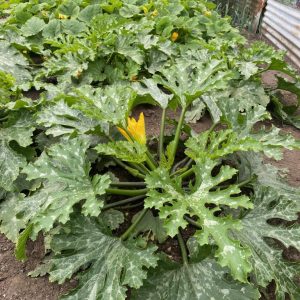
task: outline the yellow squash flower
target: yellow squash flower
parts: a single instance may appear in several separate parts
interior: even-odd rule
[[[159,14],[157,10],[155,9],[151,14],[152,17],[155,17]]]
[[[64,19],[68,19],[68,16],[67,16],[63,14],[59,14],[58,17],[59,19],[63,20]]]
[[[132,138],[139,143],[145,145],[146,143],[146,136],[145,123],[144,116],[143,112],[141,112],[139,118],[137,122],[134,118],[129,117],[128,119],[127,130],[130,133],[131,137],[130,137],[124,129],[118,127],[118,129],[123,136],[129,141],[132,141]]]
[[[145,15],[148,14],[149,11],[147,7],[146,6],[142,6],[143,11]]]
[[[173,32],[171,36],[171,40],[174,42],[178,39],[179,35],[179,33],[177,32]]]
[[[208,10],[204,12],[204,15],[208,17],[210,17],[212,15],[211,11]]]

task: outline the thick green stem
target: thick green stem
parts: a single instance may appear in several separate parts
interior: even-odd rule
[[[162,112],[161,122],[160,129],[159,147],[159,157],[160,161],[161,161],[164,155],[164,133],[165,129],[166,113],[166,109],[164,108]]]
[[[156,169],[157,168],[156,163],[155,163],[153,158],[150,152],[148,150],[147,152],[147,158],[146,162],[149,167],[152,171]]]
[[[187,108],[185,107],[183,108],[182,109],[181,114],[179,119],[175,134],[171,151],[171,155],[170,155],[172,162],[175,158],[175,157],[177,150],[181,133],[181,131],[184,121],[186,110]]]
[[[133,163],[129,163],[130,166],[135,169],[139,171],[141,174],[145,175],[149,173],[148,169],[142,164]]]
[[[113,182],[112,181],[111,186],[122,187],[145,187],[146,185],[146,183],[144,182]]]
[[[142,202],[138,202],[138,203],[130,205],[119,207],[117,208],[120,209],[131,209],[144,205],[144,203]]]
[[[194,161],[194,160],[190,158],[185,165],[186,168],[189,168],[192,164]]]
[[[133,176],[138,178],[143,179],[145,178],[145,175],[140,173],[139,171],[131,167],[130,167],[124,163],[120,160],[114,157],[113,156],[113,160],[120,166],[126,170]]]
[[[195,226],[195,227],[200,229],[201,227],[196,221],[191,218],[187,216],[184,216],[184,219],[192,225]]]
[[[254,178],[255,177],[252,177],[248,179],[239,183],[238,186],[239,187],[245,186],[246,185],[251,182]]]
[[[147,193],[148,189],[131,190],[119,189],[108,189],[105,191],[109,194],[117,195],[132,196],[145,195]]]
[[[195,169],[191,168],[189,169],[182,174],[178,176],[182,179],[182,180],[186,178],[187,177],[191,176],[194,172],[194,170]]]
[[[146,174],[149,174],[150,172],[150,170],[142,163],[138,165],[143,169]]]
[[[111,208],[121,206],[125,204],[131,203],[142,199],[145,198],[145,195],[141,195],[137,196],[122,200],[107,204],[103,206],[102,210],[106,210]]]
[[[171,174],[171,178],[172,178],[177,175],[182,173],[188,170],[189,169],[185,167],[181,169],[180,169],[175,172]]]
[[[186,157],[174,165],[171,171],[171,174],[175,173],[177,169],[183,165],[184,165],[188,162],[189,158],[190,157]]]
[[[232,185],[234,183],[229,183],[227,184],[219,185],[211,189],[213,191],[217,190],[218,189],[225,189]],[[244,186],[251,182],[253,179],[253,177],[251,177],[251,178],[241,182],[238,184],[237,185],[239,188]]]
[[[184,264],[188,264],[188,257],[186,248],[185,243],[180,232],[180,230],[177,235],[179,244],[181,251],[183,262]]]
[[[139,223],[144,217],[146,214],[148,210],[149,209],[144,209],[140,214],[133,224],[122,234],[120,238],[124,241],[125,240],[129,237],[132,232],[136,227]]]

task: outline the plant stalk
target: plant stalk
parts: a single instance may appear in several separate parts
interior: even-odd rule
[[[148,189],[131,190],[121,189],[108,189],[105,191],[109,194],[118,195],[130,196],[134,196],[145,195],[147,193]]]
[[[159,157],[160,161],[161,161],[164,155],[164,133],[165,129],[166,113],[166,109],[164,108],[162,112],[161,123],[160,130],[159,147]]]
[[[196,221],[191,218],[187,216],[184,216],[184,219],[189,223],[197,228],[201,228],[201,227]]]
[[[181,251],[183,262],[186,266],[188,263],[188,257],[186,247],[184,241],[180,232],[180,230],[179,230],[177,235],[179,244]]]
[[[141,179],[145,179],[145,175],[140,173],[139,171],[131,167],[130,167],[126,164],[117,158],[113,157],[112,157],[115,162],[120,166],[126,170],[133,176]]]
[[[126,240],[130,235],[132,232],[143,218],[146,214],[148,210],[149,209],[144,209],[139,216],[131,226],[122,234],[120,238],[121,238],[122,241]]]
[[[182,168],[171,174],[171,177],[173,177],[179,174],[183,173],[189,169],[185,167],[183,168]]]
[[[186,157],[174,165],[171,171],[171,175],[176,172],[177,169],[183,165],[184,165],[188,162],[189,158],[190,157]]]
[[[239,188],[246,185],[251,182],[254,178],[252,177],[248,179],[241,182],[237,185]]]
[[[122,187],[145,187],[146,185],[146,183],[144,182],[113,182],[112,181],[111,186]]]
[[[137,202],[136,204],[128,205],[120,207],[117,207],[117,209],[131,209],[144,205],[144,203],[142,202]]]
[[[138,165],[143,169],[146,174],[149,174],[150,170],[142,163]]]
[[[147,164],[151,170],[152,171],[156,169],[157,167],[155,161],[154,163],[154,159],[149,151],[147,149],[146,155],[147,153],[147,158],[146,162]]]
[[[143,199],[146,196],[142,195],[140,195],[138,196],[133,197],[126,199],[122,200],[107,204],[103,206],[102,210],[106,210],[114,207],[120,206]]]
[[[182,174],[178,176],[182,179],[182,180],[186,178],[187,177],[188,177],[194,173],[194,172],[193,168],[191,168],[189,169]]]
[[[141,174],[145,175],[149,173],[148,169],[142,164],[133,163],[129,163],[129,165],[133,168],[138,170]]]
[[[174,143],[171,150],[171,155],[170,155],[172,162],[175,158],[175,157],[177,150],[181,133],[181,131],[184,121],[184,119],[187,107],[183,107],[185,108],[182,108],[181,114],[179,119],[175,134],[174,140],[173,141]]]
[[[194,160],[190,158],[185,165],[186,168],[189,168],[192,164],[194,161]]]

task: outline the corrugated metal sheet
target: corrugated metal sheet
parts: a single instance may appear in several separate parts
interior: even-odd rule
[[[263,18],[262,27],[262,33],[264,37],[279,48],[287,51],[287,55],[300,69],[300,10],[284,5],[276,1],[272,0],[268,0],[265,13]]]

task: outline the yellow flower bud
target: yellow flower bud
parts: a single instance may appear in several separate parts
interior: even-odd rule
[[[42,16],[47,17],[48,17],[48,12],[43,10],[41,12]]]
[[[68,16],[67,16],[63,14],[59,14],[58,17],[60,19],[68,19]]]
[[[145,15],[148,14],[149,11],[147,7],[145,6],[142,7],[142,8]]]
[[[152,17],[156,17],[158,15],[158,11],[155,9],[151,14]]]
[[[210,17],[212,15],[211,11],[205,11],[204,14],[205,16]]]
[[[179,33],[177,32],[173,32],[171,36],[171,40],[174,42],[178,39],[179,35]]]

